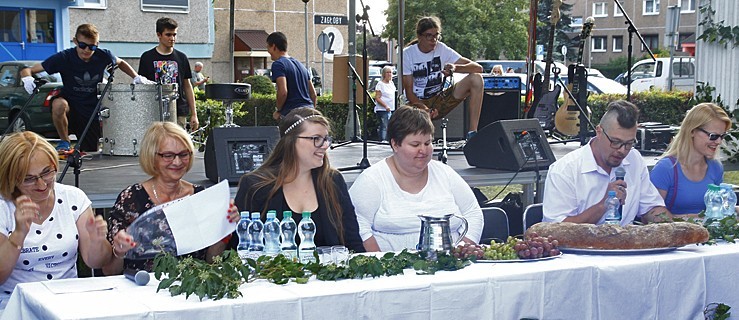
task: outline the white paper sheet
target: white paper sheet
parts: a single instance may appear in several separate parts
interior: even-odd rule
[[[42,281],[41,283],[50,291],[55,294],[60,294],[77,293],[95,291],[110,290],[116,287],[114,281],[107,281],[104,279],[97,280],[98,278],[95,279],[98,281],[69,281],[66,279],[50,281]]]
[[[190,253],[207,247],[215,243],[234,231],[238,222],[229,223],[227,217],[230,199],[228,180],[224,180],[219,183],[198,193],[184,198],[180,201],[170,204],[163,209],[177,245],[177,255]]]

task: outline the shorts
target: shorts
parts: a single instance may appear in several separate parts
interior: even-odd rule
[[[433,110],[437,110],[436,116],[432,117],[432,120],[440,119],[444,117],[461,103],[467,98],[458,99],[454,97],[453,93],[456,85],[452,85],[452,86],[444,90],[440,93],[436,95],[426,99],[421,99],[421,102],[429,108],[429,111]]]

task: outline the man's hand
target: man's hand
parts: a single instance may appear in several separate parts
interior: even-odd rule
[[[21,79],[23,83],[24,87],[28,94],[33,94],[34,88],[35,90],[34,78],[31,76],[25,76],[27,77],[22,77]]]
[[[199,127],[199,122],[196,114],[192,114],[190,120],[190,126],[192,131],[194,131],[198,129]]]
[[[145,77],[140,75],[136,75],[133,79],[133,84],[156,84],[156,82],[150,80]]]
[[[442,73],[446,76],[451,76],[454,72],[456,68],[455,64],[447,63],[442,71]]]
[[[275,111],[273,114],[273,119],[277,121],[279,121],[281,118],[281,113],[279,111]]]

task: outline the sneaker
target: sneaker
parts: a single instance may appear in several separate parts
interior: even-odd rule
[[[477,131],[469,131],[466,135],[466,140],[468,140],[468,141],[472,138],[477,134]]]
[[[68,141],[61,140],[58,144],[56,148],[57,152],[62,153],[67,153],[71,148],[70,142]]]

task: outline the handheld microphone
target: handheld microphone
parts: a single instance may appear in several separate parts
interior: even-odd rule
[[[149,273],[144,270],[140,270],[136,269],[126,268],[123,272],[124,276],[128,279],[140,286],[144,286],[149,283],[150,277]]]
[[[615,170],[615,174],[616,180],[622,180],[623,182],[626,173],[625,169],[622,167],[617,167]],[[623,206],[619,206],[619,213],[622,217]]]

